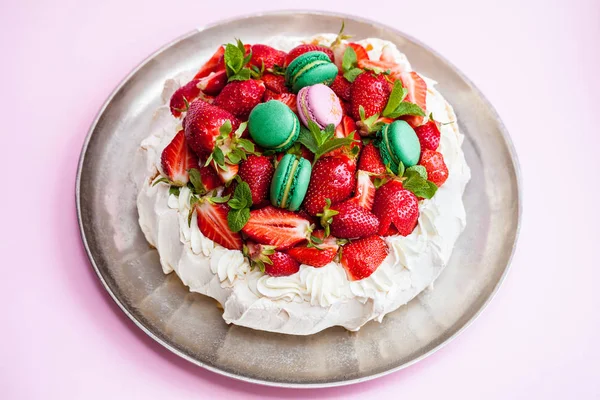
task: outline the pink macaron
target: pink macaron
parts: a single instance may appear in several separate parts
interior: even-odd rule
[[[341,122],[343,114],[341,104],[336,94],[327,86],[323,84],[318,84],[302,88],[298,93],[297,98],[297,106],[300,119],[304,125],[308,127],[308,121],[311,120],[317,124],[322,130],[328,125],[333,123],[335,127]]]

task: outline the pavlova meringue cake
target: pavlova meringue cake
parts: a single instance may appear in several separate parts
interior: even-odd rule
[[[240,42],[224,46],[197,72],[184,73],[164,83],[163,105],[156,111],[149,136],[141,143],[140,157],[144,159],[138,199],[139,224],[148,242],[157,249],[164,274],[174,272],[190,290],[213,298],[222,306],[224,322],[260,330],[305,336],[336,325],[354,331],[373,319],[380,322],[386,314],[398,309],[434,283],[448,262],[454,246],[466,223],[462,195],[471,176],[461,146],[463,140],[452,108],[434,87],[436,82],[413,72],[407,58],[390,42],[372,38],[350,43],[344,36],[325,34],[310,38],[278,37],[264,44],[244,45]]]

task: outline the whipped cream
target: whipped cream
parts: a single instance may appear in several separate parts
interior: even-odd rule
[[[462,194],[471,175],[461,148],[463,136],[459,131],[453,109],[434,88],[435,81],[425,78],[428,86],[427,113],[431,112],[436,120],[451,123],[441,126],[440,151],[443,155],[449,171],[449,178],[432,199],[421,201],[419,205],[420,214],[416,229],[408,236],[391,236],[385,238],[390,250],[388,256],[372,275],[360,281],[350,281],[340,263],[332,262],[320,268],[302,265],[298,273],[283,277],[272,277],[252,269],[240,251],[226,249],[203,236],[197,225],[196,215],[192,215],[192,224],[188,226],[190,190],[181,188],[179,196],[170,195],[168,184],[152,185],[153,178],[160,172],[160,154],[181,127],[181,120],[172,117],[167,104],[173,92],[194,76],[191,71],[166,82],[163,94],[164,105],[157,110],[154,117],[150,136],[142,142],[140,152],[140,192],[137,200],[140,226],[150,244],[157,248],[164,273],[175,272],[190,290],[212,297],[224,308],[223,317],[226,322],[251,328],[289,334],[304,335],[315,333],[329,327],[339,325],[353,332],[370,320],[381,321],[386,314],[407,303],[422,291],[431,286],[448,262],[454,245],[466,223]],[[363,46],[370,45],[369,57],[377,60],[382,53],[392,57],[407,71],[411,70],[408,60],[392,43],[378,39],[367,39],[360,42]],[[330,43],[336,35],[325,34],[304,41],[297,38],[278,37],[266,43],[287,51],[303,42]]]

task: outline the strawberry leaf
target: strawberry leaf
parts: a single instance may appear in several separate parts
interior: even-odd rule
[[[247,139],[239,139],[237,142],[239,146],[249,153],[254,153],[255,151],[255,147],[254,143]]]
[[[155,180],[152,184],[151,186],[153,187],[162,182],[162,183],[166,183],[170,185],[171,185],[175,184],[169,179],[165,177],[160,177],[160,178]]]
[[[190,182],[192,185],[193,189],[193,193],[198,194],[205,194],[206,190],[201,180],[201,176],[199,170],[195,168],[191,168],[188,173],[189,173]]]
[[[425,113],[421,107],[416,104],[408,102],[401,102],[396,109],[387,115],[386,116],[393,119],[406,115],[419,116],[425,116]]]
[[[180,193],[180,188],[175,186],[171,186],[169,189],[169,194],[172,195],[176,195],[174,196],[178,197]]]
[[[353,68],[343,73],[343,77],[351,83],[355,81],[358,76],[364,72],[362,69],[358,68]]]
[[[401,177],[404,175],[405,171],[405,166],[403,162],[401,160],[399,163],[397,174],[400,178]]]
[[[194,210],[195,210],[195,206],[199,203],[200,199],[197,196],[193,195],[190,198],[189,202],[189,206],[190,210],[188,214],[188,226],[191,226],[191,222]]]
[[[342,20],[342,24],[339,32],[335,40],[331,43],[330,48],[333,48],[341,44],[342,41],[350,38],[353,36],[344,34],[345,24]]]
[[[225,165],[225,160],[223,151],[218,147],[215,147],[212,154],[211,154],[213,159],[220,168],[224,169]]]

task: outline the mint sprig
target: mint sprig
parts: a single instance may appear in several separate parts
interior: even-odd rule
[[[226,44],[225,49],[224,58],[226,70],[228,78],[228,82],[235,81],[241,81],[250,79],[252,72],[249,68],[245,67],[251,59],[253,53],[249,52],[246,56],[244,46],[241,40],[237,39],[236,41],[236,45],[232,44]]]
[[[334,138],[335,130],[335,125],[329,124],[323,131],[314,121],[308,120],[309,129],[302,127],[301,129],[298,141],[308,148],[314,155],[313,166],[319,158],[325,154],[338,148],[352,144],[355,141],[352,133],[344,138]]]
[[[419,172],[420,171],[407,169],[405,173],[405,178],[402,183],[404,188],[405,189],[410,191],[418,197],[422,198],[431,199],[435,194],[438,188],[434,183],[423,178]]]
[[[352,47],[348,46],[344,52],[342,63],[342,70],[344,78],[353,83],[357,76],[364,72],[361,68],[358,68],[358,64],[356,52]]]
[[[404,101],[408,93],[407,89],[404,88],[401,80],[396,80],[394,83],[393,88],[385,108],[382,113],[383,116],[393,119],[406,115],[421,116],[425,116],[425,113],[421,107],[413,103]]]
[[[249,184],[243,181],[239,181],[236,187],[232,198],[227,203],[230,208],[227,217],[228,225],[232,232],[239,232],[247,223],[250,217],[250,208],[252,205],[252,196]]]

